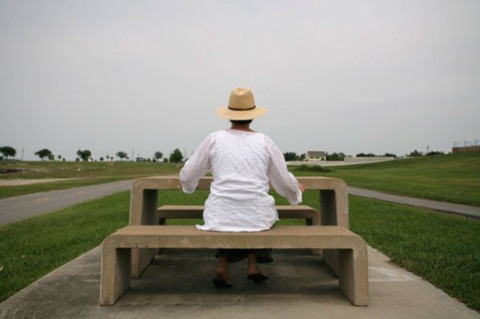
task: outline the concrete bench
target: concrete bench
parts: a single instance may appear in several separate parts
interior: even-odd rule
[[[219,248],[230,248],[234,249],[253,248],[296,249],[300,248],[315,249],[336,249],[339,254],[339,287],[354,305],[361,306],[368,306],[368,267],[367,246],[363,239],[346,228],[339,226],[277,226],[268,231],[251,233],[211,232],[197,230],[194,226],[127,226],[108,236],[103,242],[100,299],[100,305],[113,305],[126,291],[130,287],[131,273],[131,249],[136,248],[186,248],[190,249]]]
[[[167,219],[202,219],[204,207],[203,205],[165,205],[158,208],[155,216],[156,224],[165,225]],[[304,219],[306,225],[321,225],[321,217],[320,212],[309,206],[303,205],[294,206],[286,205],[278,205],[274,207],[277,209],[280,219]]]
[[[203,205],[165,205],[158,208],[155,216],[156,224],[161,225],[166,225],[166,219],[202,219],[204,207]],[[320,212],[309,206],[305,205],[299,205],[295,206],[287,205],[275,205],[280,219],[305,219],[305,225],[321,225],[321,216]],[[318,249],[309,250],[312,255],[322,255],[322,251]],[[157,252],[158,254],[161,250],[160,248]]]
[[[158,198],[162,196],[162,190],[181,190],[182,188],[177,176],[160,176],[154,177],[141,178],[134,181],[131,192],[130,221],[129,225],[158,225],[158,220],[155,219],[158,207]],[[319,191],[319,203],[322,225],[331,225],[340,226],[349,229],[348,210],[348,200],[347,185],[341,179],[314,176],[316,177],[298,177],[299,182],[303,184],[307,190]],[[141,274],[151,262],[156,251],[152,249],[133,249],[132,254],[132,277],[139,278]],[[338,253],[334,250],[328,250],[323,252],[323,257],[326,263],[335,271],[338,267]],[[211,177],[204,177],[200,179],[197,189],[202,190],[208,190],[213,180]]]

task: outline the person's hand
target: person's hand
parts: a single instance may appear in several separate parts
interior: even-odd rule
[[[298,184],[299,188],[301,192],[304,192],[305,190],[305,186],[303,184],[299,183]]]

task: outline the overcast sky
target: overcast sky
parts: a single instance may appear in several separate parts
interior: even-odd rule
[[[78,149],[90,149],[94,158],[122,152],[151,158],[156,150],[168,155],[176,147],[189,156],[208,133],[228,127],[230,123],[214,115],[217,107],[227,105],[230,92],[234,87],[249,87],[254,91],[257,106],[268,107],[269,113],[253,122],[253,128],[270,136],[284,152],[304,153],[310,149],[354,155],[361,152],[407,154],[415,149],[450,152],[454,143],[480,139],[480,0],[467,0],[259,1],[132,1],[68,0],[48,1],[0,0],[0,146],[8,145],[17,149],[17,158],[32,159],[37,158],[32,154],[44,147],[73,161]]]

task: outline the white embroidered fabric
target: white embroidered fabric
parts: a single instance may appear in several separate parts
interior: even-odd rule
[[[192,156],[185,164],[180,173],[180,180],[185,193],[193,193],[198,185],[198,181],[210,168],[213,175],[209,196],[205,203],[205,209],[203,213],[204,225],[197,225],[198,229],[202,230],[226,232],[256,232],[270,229],[278,219],[278,214],[275,208],[274,198],[269,195],[269,181],[277,192],[288,200],[291,205],[298,205],[302,200],[302,194],[299,189],[297,180],[287,169],[283,154],[271,139],[262,133],[247,132],[233,129],[227,129],[212,133],[201,143]]]

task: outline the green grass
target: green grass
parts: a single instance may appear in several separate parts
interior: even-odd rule
[[[9,186],[0,186],[0,199],[5,198],[29,194],[70,188],[105,183],[154,175],[177,174],[180,168],[180,165],[168,163],[142,162],[43,162],[0,161],[0,179],[6,180],[21,179],[33,179],[60,178],[65,180],[56,182],[42,183],[29,185]]]
[[[395,262],[432,283],[452,296],[464,302],[473,309],[480,311],[480,220],[440,213],[434,211],[358,197],[350,196],[350,204],[351,210],[350,219],[351,229],[362,236],[369,244],[383,252]]]
[[[332,172],[318,172],[302,169],[302,167],[290,168],[293,173],[298,176],[309,175],[320,175],[340,178],[346,181],[348,185],[391,193],[449,202],[480,206],[480,153],[460,153],[440,156],[405,159],[380,163],[350,166],[328,167]]]
[[[299,167],[289,167],[296,176],[315,175],[337,177],[346,181],[348,185],[376,190],[390,193],[443,201],[480,206],[480,153],[463,153],[438,156],[407,159],[381,163],[322,168],[303,165]],[[38,162],[0,161],[0,172],[19,170],[15,173],[0,173],[0,179],[37,178],[81,178],[75,180],[20,186],[0,187],[0,199],[15,196],[39,192],[89,185],[153,175],[176,174],[180,170],[180,165],[165,163],[142,162],[138,163],[126,162]]]
[[[423,209],[350,196],[350,217],[351,229],[359,234],[371,245],[391,257],[393,261],[431,282],[454,297],[464,302],[473,309],[480,310],[480,249],[480,221],[472,219],[439,213]],[[0,300],[4,299],[56,268],[100,244],[105,237],[116,229],[128,224],[129,192],[122,192],[97,200],[73,206],[67,209],[0,227],[0,264],[4,267],[0,274]],[[179,191],[160,192],[159,205],[172,204],[204,204],[208,191],[199,191],[190,196]],[[319,208],[318,192],[308,191],[304,193],[304,204]],[[170,220],[168,224],[186,224],[190,225],[201,223],[201,220]],[[303,220],[283,220],[280,224],[303,224]],[[286,204],[285,200],[274,194],[279,205]]]
[[[359,234],[371,245],[391,257],[393,261],[424,278],[474,309],[480,312],[480,235],[480,221],[423,209],[350,196],[350,217],[351,229]],[[0,284],[0,300],[4,299],[54,269],[100,244],[108,234],[128,223],[129,192],[122,192],[94,201],[78,205],[56,212],[0,227]],[[332,168],[332,172],[304,167],[290,169],[297,175],[318,175],[338,177],[346,180],[349,185],[414,196],[470,204],[480,206],[480,154],[457,154],[451,155],[394,161],[385,163]],[[2,174],[1,178],[43,178],[67,178],[82,177],[86,184],[104,180],[116,180],[151,175],[158,175],[178,172],[179,167],[160,163],[114,163],[69,163],[36,163],[24,169],[30,172]],[[208,191],[198,191],[191,196],[177,191],[160,192],[159,204],[204,204]],[[308,191],[304,193],[304,204],[319,209],[318,192]],[[169,220],[173,224],[201,224],[201,220]],[[280,224],[303,224],[303,220],[283,220]],[[286,204],[285,200],[275,195],[278,205]],[[8,188],[0,188],[0,194]],[[58,185],[65,188],[72,185]]]
[[[107,235],[119,228],[128,224],[129,214],[129,192],[122,192],[104,198],[77,205],[52,213],[32,218],[0,227],[0,267],[4,267],[0,274],[0,300],[4,299],[51,271],[91,249],[99,245]]]

